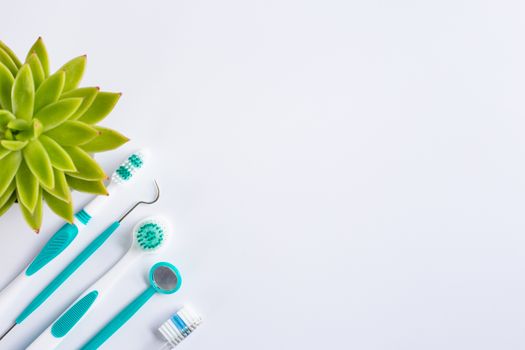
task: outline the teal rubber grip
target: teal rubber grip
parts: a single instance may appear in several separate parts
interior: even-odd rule
[[[149,287],[118,314],[92,338],[80,350],[92,350],[97,349],[118,330],[156,293],[156,291],[153,287]]]
[[[25,272],[27,276],[31,276],[37,272],[65,250],[76,237],[78,233],[78,228],[76,225],[68,223],[61,227],[50,239],[35,258]]]
[[[71,307],[55,322],[51,328],[51,334],[57,338],[61,338],[65,336],[78,322],[82,318],[92,305],[95,301],[99,294],[96,290],[86,295]]]
[[[119,221],[114,222],[100,234],[67,266],[38,294],[16,319],[16,323],[20,324],[49,298],[73,273],[98,249],[114,232],[120,225]]]

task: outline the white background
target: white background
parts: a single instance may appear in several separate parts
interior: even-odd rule
[[[1,349],[19,349],[28,344],[82,291],[126,251],[134,221],[151,214],[163,214],[173,222],[174,245],[165,255],[147,258],[125,275],[105,307],[75,330],[62,349],[77,348],[146,286],[145,275],[152,262],[166,258],[181,268],[185,285],[176,296],[157,296],[106,344],[107,349],[157,349],[162,343],[154,330],[183,304],[190,303],[206,318],[203,325],[180,349],[523,349],[525,345],[524,259],[525,203],[525,4],[521,1],[452,0],[438,1],[307,1],[303,0],[219,1],[16,1],[1,4],[0,37],[22,57],[39,35],[45,37],[53,70],[70,58],[87,52],[88,62],[84,83],[123,93],[123,97],[104,125],[118,128],[133,139],[126,147],[97,157],[109,172],[130,151],[147,145],[154,155],[151,171],[163,189],[159,205],[139,208],[107,245],[38,312],[0,344]],[[17,209],[0,218],[0,287],[7,283],[35,254],[62,221],[47,213],[43,230],[38,236],[27,230]],[[116,196],[106,216],[97,218],[88,234],[94,235],[136,198],[152,196],[149,174],[123,195]],[[5,327],[46,281],[41,280],[10,310],[0,312],[0,327]],[[75,193],[78,209],[90,198]]]

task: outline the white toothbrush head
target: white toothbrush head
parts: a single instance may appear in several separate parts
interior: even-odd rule
[[[129,182],[135,178],[135,173],[143,168],[145,163],[147,160],[148,151],[142,150],[133,153],[124,160],[120,166],[114,171],[111,177],[111,182],[118,184],[124,184]]]
[[[133,229],[133,243],[132,247],[136,250],[144,252],[156,252],[165,246],[166,242],[169,237],[170,227],[169,223],[164,219],[160,217],[149,217],[138,222]]]
[[[159,331],[169,346],[169,348],[173,348],[179,344],[191,334],[202,322],[202,317],[189,306],[185,306],[163,324],[159,329]]]

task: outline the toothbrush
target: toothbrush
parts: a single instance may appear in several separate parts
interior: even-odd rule
[[[113,173],[110,184],[107,186],[108,196],[98,196],[89,203],[81,210],[75,214],[74,223],[67,223],[54,234],[26,269],[19,274],[15,279],[0,292],[0,314],[13,305],[19,294],[23,294],[26,289],[28,289],[32,281],[46,271],[52,269],[71,256],[71,249],[65,249],[78,245],[78,240],[75,240],[79,234],[89,223],[92,217],[100,213],[108,203],[109,199],[109,195],[117,191],[120,186],[129,182],[133,179],[136,172],[144,166],[145,154],[142,152],[137,152],[130,155]],[[0,338],[0,340],[16,326],[15,322]]]
[[[107,324],[89,341],[80,350],[93,350],[97,349],[129,320],[144,305],[157,293],[164,294],[172,294],[176,292],[180,289],[182,281],[180,274],[176,267],[166,262],[161,262],[154,265],[150,271],[150,286],[118,314]]]
[[[167,224],[162,218],[147,218],[137,223],[133,230],[133,241],[127,253],[102,277],[90,287],[50,326],[25,350],[45,349],[46,350],[56,348],[63,340],[68,333],[90,312],[98,305],[103,302],[103,299],[108,295],[120,276],[121,276],[137,262],[144,254],[157,252],[164,247],[169,236],[167,229]]]
[[[173,349],[191,334],[202,322],[201,316],[188,306],[186,306],[181,309],[161,326],[158,330],[166,341],[160,350]]]

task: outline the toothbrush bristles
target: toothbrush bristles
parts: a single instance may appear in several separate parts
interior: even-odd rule
[[[163,324],[159,329],[159,331],[167,342],[172,347],[174,347],[182,342],[187,337],[201,324],[202,320],[201,316],[187,306],[180,310],[170,319]]]

